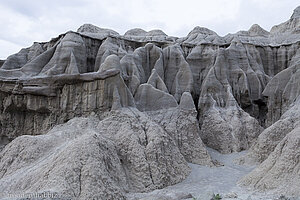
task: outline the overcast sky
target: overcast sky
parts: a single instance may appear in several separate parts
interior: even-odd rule
[[[129,29],[138,27],[148,31],[152,29],[162,29],[166,34],[180,37],[185,36],[196,26],[203,26],[215,31],[222,36],[228,33],[234,33],[240,30],[248,30],[252,24],[257,23],[265,29],[269,31],[272,26],[283,22],[289,19],[293,11],[300,3],[298,0],[186,0],[182,1],[172,0],[0,0],[0,59],[4,59],[8,56],[19,51],[21,48],[31,46],[34,41],[48,41],[52,38],[69,30],[76,30],[81,25],[85,23],[91,23],[100,27],[113,29],[123,35]]]

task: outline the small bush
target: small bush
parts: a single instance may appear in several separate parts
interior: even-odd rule
[[[222,198],[220,194],[213,194],[213,198],[210,200],[221,200]]]

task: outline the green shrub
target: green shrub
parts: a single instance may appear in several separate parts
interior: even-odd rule
[[[213,198],[210,200],[221,200],[222,198],[220,194],[213,194]]]

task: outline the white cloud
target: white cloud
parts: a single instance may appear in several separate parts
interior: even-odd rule
[[[23,46],[17,45],[8,41],[2,40],[0,40],[0,55],[8,55],[4,57],[1,56],[0,59],[5,59],[7,56],[19,51],[22,47]]]
[[[17,47],[26,47],[31,45],[35,41],[47,41],[51,38],[69,30],[75,30],[81,25],[85,23],[91,23],[101,27],[114,29],[122,35],[126,30],[137,27],[147,30],[156,29],[161,29],[169,35],[180,36],[184,36],[196,26],[203,26],[211,29],[222,35],[235,32],[241,29],[248,29],[252,24],[257,23],[268,30],[274,25],[285,21],[292,15],[292,10],[298,6],[294,0],[211,0],[187,0],[183,1],[171,0],[85,0],[54,0],[50,1],[46,0],[0,0],[0,24],[1,28],[0,37],[0,59],[6,58],[9,55],[17,51]]]

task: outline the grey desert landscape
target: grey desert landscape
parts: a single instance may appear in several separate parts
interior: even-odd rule
[[[0,62],[0,199],[50,199],[157,200],[211,200],[226,199],[249,200],[300,200],[300,5],[287,21],[272,28],[270,33],[255,23],[249,30],[221,36],[205,27],[196,27],[185,37],[168,36],[161,30],[146,31],[139,29],[128,30],[124,35],[89,24],[84,24],[76,31],[68,31],[46,42],[37,42]]]

